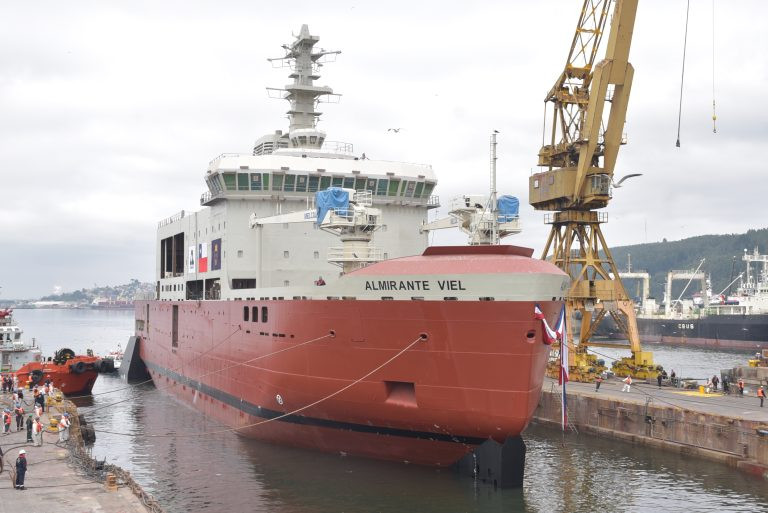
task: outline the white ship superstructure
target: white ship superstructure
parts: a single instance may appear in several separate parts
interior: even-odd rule
[[[31,344],[26,342],[23,337],[23,330],[18,324],[14,322],[11,309],[0,309],[0,353],[1,357],[0,364],[0,371],[4,372],[15,371],[25,364],[34,361],[41,361],[41,350],[34,343],[34,338]]]
[[[204,209],[193,213],[182,212],[158,223],[157,298],[166,300],[229,299],[253,297],[257,288],[311,287],[320,279],[330,285],[338,278],[341,268],[328,261],[336,259],[332,248],[339,245],[337,238],[311,222],[257,225],[253,230],[249,225],[249,217],[265,218],[312,209],[316,192],[335,187],[370,193],[372,207],[381,210],[383,222],[376,232],[376,245],[382,248],[380,260],[422,253],[427,245],[427,234],[419,231],[429,209],[439,206],[433,193],[437,180],[430,165],[371,160],[355,153],[351,144],[326,141],[326,133],[316,128],[320,113],[314,109],[322,99],[335,96],[330,88],[314,85],[318,63],[328,56],[339,53],[313,49],[318,40],[304,24],[293,45],[284,45],[285,57],[269,60],[290,67],[293,83],[278,91],[290,103],[288,132],[277,131],[258,139],[251,154],[222,154],[210,162],[205,178],[208,189],[199,200]]]

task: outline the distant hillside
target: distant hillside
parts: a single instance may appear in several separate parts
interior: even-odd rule
[[[744,234],[710,235],[699,236],[676,241],[642,244],[612,248],[612,253],[620,271],[625,271],[627,266],[627,255],[631,253],[632,271],[646,270],[651,274],[651,296],[661,301],[667,272],[671,270],[695,269],[702,258],[706,259],[702,269],[711,275],[713,292],[718,293],[726,287],[731,280],[732,269],[734,278],[744,271],[746,265],[741,259],[745,248],[751,253],[756,246],[761,254],[768,254],[768,228],[750,230]],[[685,285],[684,281],[673,282],[673,295],[680,293]],[[639,293],[635,285],[627,283],[627,292],[634,297],[638,297]],[[685,295],[689,297],[693,292],[698,292],[698,287],[692,283]]]
[[[81,303],[90,303],[97,298],[102,298],[114,300],[120,299],[131,300],[138,294],[149,292],[150,293],[154,292],[154,285],[150,283],[143,283],[136,279],[132,279],[129,283],[123,285],[111,286],[98,286],[88,289],[84,288],[80,290],[51,295],[40,298],[41,301],[59,301]]]

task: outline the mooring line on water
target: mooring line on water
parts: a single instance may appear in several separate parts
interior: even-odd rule
[[[281,415],[250,424],[237,427],[211,431],[200,433],[186,433],[178,434],[174,433],[158,434],[144,434],[140,436],[151,438],[182,438],[216,435],[240,431],[244,429],[253,428],[291,416],[306,410],[339,395],[349,389],[366,379],[392,362],[404,354],[419,342],[427,339],[424,335],[421,335],[396,354],[364,375],[338,390],[311,403]],[[94,429],[95,432],[123,436],[138,436],[137,434]]]
[[[336,335],[331,332],[319,337],[285,348],[247,360],[243,362],[237,362],[227,367],[207,372],[190,379],[198,380],[209,375],[219,373],[238,366],[247,366],[249,363],[301,347],[330,337],[334,337]],[[133,397],[128,398],[87,410],[85,413],[90,414],[100,410],[106,408],[134,399]],[[162,390],[176,386],[178,383],[174,383],[161,386],[155,386],[155,390]],[[170,372],[178,372],[184,365],[188,365],[204,354],[192,359],[173,370]],[[234,360],[222,359],[226,361],[234,362]],[[147,381],[153,381],[151,379]]]
[[[75,396],[67,396],[67,399],[71,399],[84,398],[104,395],[132,388],[137,387],[152,381],[152,378],[136,383],[126,385],[126,386],[99,393]],[[242,326],[238,324],[238,328],[231,333],[225,338],[207,350],[194,357],[187,362],[181,364],[181,366],[191,363],[214,350],[226,342],[239,331],[242,331]],[[182,367],[179,367],[175,370],[178,370]]]

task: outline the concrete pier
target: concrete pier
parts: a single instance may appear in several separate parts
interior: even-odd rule
[[[594,384],[570,382],[566,386],[569,423],[574,430],[596,436],[622,440],[638,445],[642,445],[718,461],[743,471],[768,478],[768,400],[762,409],[753,389],[750,395],[741,396],[702,392],[648,384],[634,381],[629,392],[622,392],[622,383],[617,377],[604,382],[597,392]],[[534,415],[534,422],[560,427],[561,409],[561,390],[556,381],[546,378],[540,404]]]
[[[21,431],[15,431],[15,417],[9,434],[0,434],[0,442],[4,455],[4,466],[0,479],[0,513],[14,513],[30,511],[82,511],[95,512],[147,513],[147,509],[128,486],[118,486],[115,491],[108,491],[104,483],[80,470],[77,462],[83,462],[84,451],[78,451],[77,445],[82,443],[77,428],[76,409],[70,402],[64,401],[46,411],[40,419],[46,428],[43,434],[43,445],[38,448],[26,442],[26,427]],[[50,417],[59,417],[65,410],[75,417],[71,431],[69,443],[58,443],[58,432],[50,426]],[[15,471],[15,463],[20,449],[25,449],[28,464],[25,481],[25,490],[16,490],[11,479]],[[2,401],[5,408],[10,401],[10,394],[3,394]],[[25,405],[25,423],[31,407]]]

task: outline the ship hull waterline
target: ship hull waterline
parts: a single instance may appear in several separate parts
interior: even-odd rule
[[[373,300],[237,301],[136,301],[137,336],[141,338],[140,353],[158,389],[178,398],[244,436],[280,444],[375,458],[441,466],[452,464],[490,437],[501,443],[507,438],[517,436],[525,429],[538,403],[549,349],[543,342],[540,321],[533,319],[534,301],[377,301]],[[243,309],[268,309],[267,322],[243,321]],[[418,339],[413,347],[368,377],[338,395],[334,394],[377,368]],[[538,302],[548,320],[556,318],[561,302]],[[318,405],[278,420],[264,422],[318,401]],[[177,321],[175,338],[173,324],[175,308]],[[254,358],[281,351],[258,361]]]

